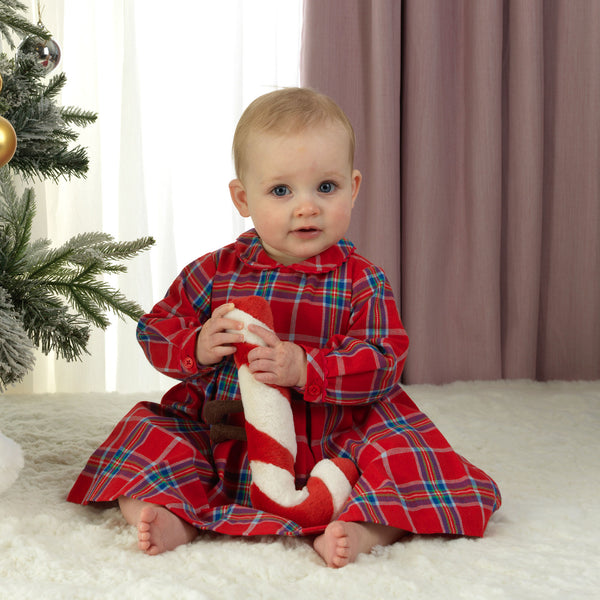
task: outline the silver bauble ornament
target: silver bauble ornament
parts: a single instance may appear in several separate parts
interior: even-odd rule
[[[51,38],[46,40],[37,36],[29,36],[22,41],[17,50],[17,56],[31,55],[35,58],[38,65],[41,66],[46,74],[50,73],[59,63],[61,56],[61,51],[58,43]]]

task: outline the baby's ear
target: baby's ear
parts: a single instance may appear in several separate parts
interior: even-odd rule
[[[242,217],[249,217],[250,215],[248,207],[246,191],[242,183],[239,179],[234,179],[229,183],[229,187],[231,198],[235,206]]]
[[[360,187],[362,180],[362,175],[360,171],[355,168],[352,173],[352,202],[353,206],[358,195]]]

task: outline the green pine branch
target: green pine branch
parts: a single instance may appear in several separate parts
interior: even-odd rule
[[[69,179],[72,177],[84,177],[88,170],[89,164],[85,148],[78,147],[71,151],[61,150],[50,152],[46,155],[40,155],[34,148],[35,157],[26,156],[22,156],[18,159],[13,158],[7,166],[28,181],[32,181],[37,177],[44,179],[51,179],[56,182],[62,177]]]
[[[4,169],[0,169],[0,228],[0,272],[9,276],[17,275],[22,270],[31,234],[32,224],[36,209],[33,190],[29,189],[24,192],[20,202],[13,201],[17,195],[13,182],[7,175]]]
[[[76,107],[63,107],[60,112],[62,118],[65,124],[80,127],[84,127],[95,122],[97,119],[96,113],[80,109]]]
[[[80,358],[85,353],[90,333],[90,327],[87,321],[79,315],[70,313],[66,304],[49,290],[39,287],[35,281],[24,281],[14,283],[7,291],[21,321],[23,328],[33,345],[37,347],[46,355],[52,351],[56,353],[57,357],[70,361]]]
[[[20,38],[26,35],[35,35],[48,40],[52,35],[42,26],[33,24],[27,19],[18,13],[27,11],[27,6],[18,0],[0,0],[0,34],[8,43],[11,49],[15,49],[15,43],[12,36],[17,34]]]
[[[0,113],[12,124],[18,139],[16,153],[8,165],[11,170],[30,182],[36,178],[57,180],[61,178],[84,177],[90,167],[86,148],[80,146],[70,146],[80,135],[73,127],[84,127],[97,121],[97,113],[73,107],[60,107],[57,103],[57,98],[66,83],[65,73],[60,73],[45,81],[45,71],[38,65],[33,57],[25,55],[16,60],[0,54],[0,74],[3,79],[3,88],[0,94]]]
[[[44,88],[39,90],[41,97],[51,100],[57,98],[62,91],[67,81],[66,75],[63,71],[53,76],[52,76]],[[33,62],[25,62],[20,67],[24,69],[29,69],[36,64]],[[38,74],[34,68],[31,73],[35,78]]]
[[[97,232],[76,235],[58,248],[52,248],[50,242],[44,239],[31,241],[31,226],[35,213],[35,199],[32,189],[26,190],[19,199],[6,168],[1,168],[0,173],[0,292],[10,301],[10,308],[19,319],[23,330],[31,342],[46,354],[52,350],[60,357],[70,361],[79,358],[85,352],[91,325],[104,329],[110,324],[107,313],[111,312],[122,318],[138,319],[143,312],[140,306],[109,285],[105,280],[105,276],[127,271],[123,261],[134,257],[154,244],[152,237],[143,237],[133,241],[117,242],[109,234]],[[0,305],[0,318],[4,317]]]
[[[15,310],[6,291],[0,288],[0,392],[4,391],[6,386],[20,381],[27,372],[32,369],[34,364],[33,345],[22,325],[21,319]]]

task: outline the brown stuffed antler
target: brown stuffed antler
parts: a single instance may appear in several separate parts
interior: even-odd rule
[[[216,443],[228,440],[246,440],[246,432],[244,426],[238,426],[226,422],[226,416],[233,414],[243,413],[243,406],[241,400],[213,400],[205,404],[203,410],[203,417],[206,423],[210,425],[210,439]]]

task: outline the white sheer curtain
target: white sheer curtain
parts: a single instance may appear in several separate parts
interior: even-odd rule
[[[230,147],[235,124],[244,107],[255,97],[274,88],[298,84],[302,0],[185,0],[170,4],[155,0],[43,0],[42,20],[62,47],[61,68],[68,78],[61,103],[99,112],[98,123],[81,130],[80,143],[88,148],[91,165],[87,179],[36,184],[38,214],[33,237],[47,237],[57,245],[79,232],[103,230],[124,241],[151,234],[157,241],[153,249],[126,263],[129,271],[112,283],[148,310],[164,293],[176,274],[193,258],[228,242],[249,226],[234,213],[226,186],[233,175]],[[9,389],[8,393],[112,391],[128,392],[164,389],[173,383],[151,370],[135,340],[135,322],[117,320],[106,332],[94,331],[88,347],[90,354],[80,362],[70,363],[39,355],[34,370],[21,385]],[[32,3],[32,19],[37,19],[37,0]]]

